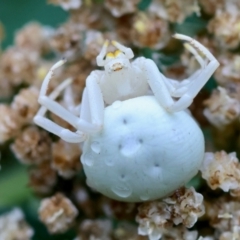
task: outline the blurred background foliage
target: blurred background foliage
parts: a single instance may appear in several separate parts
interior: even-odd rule
[[[67,19],[68,13],[60,8],[52,5],[48,5],[45,0],[1,0],[0,7],[0,20],[3,24],[5,28],[5,37],[3,43],[3,48],[5,48],[9,45],[13,43],[13,38],[15,31],[21,28],[22,26],[30,21],[36,21],[40,22],[45,25],[49,25],[55,27],[56,27]]]

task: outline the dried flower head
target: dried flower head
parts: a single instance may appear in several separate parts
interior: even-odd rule
[[[82,0],[48,0],[48,3],[56,5],[59,5],[66,11],[73,9],[77,9],[81,7],[82,3]]]
[[[176,227],[173,227],[168,231],[164,233],[161,239],[162,240],[173,240],[177,239],[186,240],[201,240],[199,239],[198,238],[198,232],[196,231],[189,231],[186,227],[180,226]]]
[[[206,106],[203,113],[210,123],[219,128],[220,128],[231,123],[232,122],[239,116],[240,112],[240,104],[238,100],[232,98],[228,95],[227,90],[221,87],[218,87],[217,90],[213,91],[213,92],[210,98],[204,101],[204,105]]]
[[[0,217],[0,239],[3,240],[30,240],[34,234],[34,232],[32,228],[28,225],[24,218],[23,212],[18,208],[14,209],[8,213],[1,216]]]
[[[163,199],[164,202],[167,203],[170,209],[172,215],[171,217],[174,224],[177,225],[181,223],[188,228],[190,228],[197,222],[198,218],[202,216],[205,212],[204,206],[203,203],[203,196],[199,193],[197,193],[193,187],[188,188],[190,189],[185,188],[181,188],[178,190],[176,190],[174,194],[167,198]]]
[[[55,170],[53,170],[50,164],[50,162],[43,162],[43,163],[30,170],[29,175],[29,185],[33,190],[35,193],[40,194],[49,194],[53,189],[57,182],[57,174]]]
[[[117,227],[117,228],[114,229],[113,234],[113,238],[116,240],[147,240],[150,239],[146,236],[142,236],[138,235],[137,231],[137,227],[135,225],[131,224],[128,222],[120,222]]]
[[[69,229],[73,223],[75,219],[78,214],[78,210],[77,209],[73,204],[70,199],[69,199],[62,194],[58,193],[56,194],[50,198],[46,198],[42,200],[40,206],[39,211],[39,215],[40,219],[47,227],[50,233],[63,233]]]
[[[144,203],[140,205],[138,214],[136,220],[139,224],[138,233],[141,235],[148,235],[150,240],[157,240],[163,235],[171,229],[173,222],[176,226],[181,223],[189,228],[193,226],[196,222],[198,218],[204,214],[203,196],[195,191],[196,190],[192,187],[188,189],[184,188],[177,190],[174,194],[167,198],[162,199],[162,202],[156,201]]]
[[[223,151],[219,151],[221,152],[211,153],[209,152],[205,154],[205,157],[202,166],[200,170],[202,172],[202,176],[207,182],[210,188],[214,190],[220,187],[223,191],[227,192],[232,189],[236,189],[240,187],[240,165],[235,152],[228,154]]]
[[[172,224],[170,220],[171,218],[171,213],[168,207],[168,206],[165,202],[161,202],[153,201],[155,202],[150,202],[144,203],[139,207],[139,211],[136,217],[136,220],[139,224],[138,230],[138,234],[145,236],[148,236],[150,240],[159,240],[163,234]]]
[[[86,0],[88,1],[85,0],[85,4],[82,5],[80,9],[75,10],[71,12],[70,18],[71,24],[77,24],[81,26],[86,30],[84,31],[93,30],[97,30],[102,32],[103,29],[112,29],[115,25],[115,18],[111,15],[109,11],[107,11],[103,4],[92,4],[92,1]]]
[[[55,31],[53,38],[51,40],[51,46],[55,51],[60,53],[63,54],[66,59],[71,60],[75,58],[80,55],[81,42],[83,38],[82,31],[86,28],[82,25],[77,23],[71,22],[67,22]]]
[[[150,11],[155,13],[160,17],[169,21],[172,22],[182,23],[186,18],[188,16],[194,13],[198,15],[200,14],[200,8],[197,1],[195,0],[153,0],[149,8]]]
[[[223,197],[222,197],[215,200],[211,200],[211,202],[207,202],[205,203],[206,209],[206,216],[208,217],[210,225],[217,229],[220,233],[226,232],[227,231],[232,232],[234,228],[240,224],[240,205],[239,201],[232,200],[231,198]]]
[[[9,98],[11,95],[12,97],[13,90],[13,86],[9,80],[8,82],[8,80],[4,74],[1,69],[1,66],[0,69],[0,99]],[[0,61],[1,63],[1,59]]]
[[[74,240],[111,240],[110,234],[112,230],[112,224],[110,220],[84,220],[81,224],[79,228],[79,232],[78,237]]]
[[[47,132],[42,130],[40,130],[36,127],[32,126],[23,130],[20,135],[16,138],[14,143],[12,144],[11,148],[14,153],[20,162],[24,164],[32,164],[37,165],[43,162],[51,159],[51,140]]]
[[[22,126],[22,123],[15,111],[8,106],[3,104],[0,104],[0,113],[1,111],[0,120],[0,143],[2,143],[18,135],[19,132]]]
[[[219,59],[220,65],[218,69],[217,69],[214,75],[219,85],[224,86],[224,87],[231,83],[238,84],[240,83],[240,56],[237,55],[232,53],[225,53],[220,56],[219,55],[218,61]]]
[[[160,49],[166,46],[170,38],[170,32],[168,22],[162,18],[158,17],[157,15],[153,13],[149,13],[147,14],[143,12],[139,12],[134,18],[133,20],[131,32],[131,36],[132,40],[136,46],[141,47],[147,47],[155,49]]]
[[[80,162],[80,153],[81,155],[80,149],[78,144],[71,144],[66,142],[62,140],[57,141],[59,142],[53,143],[52,148],[52,167],[57,171],[59,175],[65,178],[71,178],[79,171],[81,167]]]
[[[132,203],[122,202],[106,198],[107,197],[103,197],[102,200],[101,208],[102,208],[105,215],[111,218],[115,218],[119,220],[134,220],[137,212],[137,207],[139,206],[135,203]]]
[[[208,29],[210,33],[214,34],[216,40],[219,42],[220,46],[226,49],[233,49],[237,47],[239,45],[240,41],[240,36],[239,32],[240,28],[240,15],[238,11],[237,12],[234,6],[231,9],[231,11],[224,11],[218,10],[214,18],[209,22]]]
[[[119,17],[125,14],[132,13],[136,11],[137,7],[137,4],[141,1],[139,0],[130,0],[132,1],[126,0],[108,0],[104,1],[105,6],[111,13],[114,17]]]
[[[239,226],[234,226],[232,231],[228,231],[224,232],[220,235],[219,240],[236,240],[240,239],[240,230]]]
[[[39,59],[39,54],[36,52],[27,50],[27,49],[16,47],[12,47],[8,49],[2,54],[2,55],[0,59],[0,68],[5,80],[11,82],[11,84],[15,86],[24,83],[32,83],[35,77],[35,72]]]
[[[39,53],[40,54],[47,53],[50,49],[49,41],[54,31],[51,27],[41,26],[39,23],[35,22],[30,22],[17,32],[15,38],[15,42],[17,47],[26,49],[30,51],[34,51]]]
[[[217,11],[218,10],[223,8],[225,0],[198,0],[199,2],[199,3],[203,9],[207,14],[214,15]]]
[[[30,123],[32,123],[32,120],[35,114],[36,114],[39,107],[38,100],[39,91],[36,87],[32,86],[31,87],[23,89],[16,95],[15,96],[11,105],[11,107],[22,120],[25,124]]]

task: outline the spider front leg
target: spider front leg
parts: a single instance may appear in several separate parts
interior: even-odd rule
[[[204,60],[200,54],[188,43],[184,43],[184,47],[190,52],[191,52],[201,67],[202,68],[198,70],[189,77],[186,79],[180,81],[165,77],[164,80],[172,97],[181,97],[187,90],[188,85],[200,74],[202,69],[206,67],[206,59]]]
[[[191,104],[194,98],[199,92],[209,79],[218,67],[219,63],[209,50],[200,43],[190,37],[180,34],[175,34],[174,36],[175,38],[187,41],[190,45],[199,51],[206,57],[209,62],[205,67],[201,61],[201,56],[195,51],[190,47],[189,49],[193,54],[202,67],[197,75],[195,75],[195,79],[192,79],[192,80],[187,87],[183,94],[179,96],[180,98],[168,109],[171,111],[177,111],[182,110],[184,106],[188,105],[187,108]]]
[[[54,101],[54,99],[59,91],[55,90],[50,96],[46,96],[48,84],[55,69],[60,66],[65,62],[59,61],[52,67],[43,82],[38,101],[43,107],[39,111],[34,120],[37,124],[67,141],[74,142],[79,142],[83,141],[86,137],[86,133],[91,133],[99,131],[102,128],[103,122],[104,105],[102,96],[101,91],[97,82],[97,77],[99,77],[99,74],[92,72],[87,79],[86,88],[87,89],[83,97],[81,112],[82,116],[79,118],[70,112],[58,103]],[[49,110],[73,126],[78,130],[74,133],[66,129],[62,128],[43,116],[47,108]],[[90,98],[87,102],[86,98]],[[92,120],[89,122],[85,120]]]
[[[45,117],[44,116],[47,110],[46,106],[42,106],[39,110],[34,118],[34,122],[41,127],[63,139],[64,141],[72,143],[78,143],[83,141],[86,139],[86,135],[79,131],[75,132],[75,133],[58,125]],[[56,88],[54,90],[49,96],[50,100],[55,100],[65,88],[69,86],[69,85],[72,81],[71,79],[67,79]]]
[[[175,112],[183,110],[190,106],[194,98],[209,79],[219,65],[219,63],[209,51],[208,49],[198,42],[191,38],[187,36],[179,34],[175,34],[174,37],[180,39],[187,41],[190,45],[194,47],[205,55],[209,62],[206,67],[203,60],[199,54],[194,50],[190,47],[190,51],[194,54],[197,60],[202,67],[202,68],[195,73],[191,77],[186,80],[186,83],[177,85],[175,86],[171,86],[171,78],[170,80],[161,74],[158,70],[154,62],[148,59],[145,60],[145,64],[142,64],[142,68],[145,70],[145,74],[149,84],[152,90],[156,97],[162,105],[164,107],[171,112]],[[172,97],[179,97],[178,101],[173,101]]]

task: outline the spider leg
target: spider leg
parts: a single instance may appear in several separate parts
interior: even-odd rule
[[[63,106],[72,113],[76,116],[79,116],[79,110],[80,104],[76,105],[74,99],[73,94],[74,96],[72,89],[72,88],[69,84],[69,87],[68,85],[64,91],[63,96]]]
[[[170,88],[169,89],[172,97],[178,97],[182,96],[187,89],[187,87],[186,86],[190,84],[192,80],[196,78],[201,72],[201,71],[206,65],[206,60],[204,60],[202,56],[188,43],[186,43],[188,42],[184,43],[184,47],[190,52],[191,52],[201,67],[202,68],[196,71],[189,77],[188,78],[181,81],[174,80],[169,78],[165,78],[166,82],[166,84],[170,84],[174,87]]]
[[[105,65],[105,61],[104,58],[107,52],[107,48],[109,44],[109,42],[107,39],[104,43],[102,48],[99,54],[96,58],[97,65],[99,66],[103,66]]]
[[[76,123],[76,128],[79,130],[90,133],[94,133],[99,131],[101,130],[103,126],[104,116],[104,103],[102,94],[98,81],[102,73],[102,71],[94,71],[87,77],[86,82],[86,86],[83,92],[82,100],[80,108],[80,117]]]
[[[180,34],[175,34],[174,37],[180,39],[187,41],[190,44],[205,55],[209,62],[207,65],[200,69],[200,71],[198,75],[187,85],[182,94],[182,97],[179,93],[180,97],[169,109],[169,110],[174,111],[178,111],[182,109],[185,106],[189,104],[190,105],[194,98],[206,83],[217,68],[219,66],[219,62],[216,59],[207,48],[197,41],[187,36]],[[197,53],[194,53],[194,55],[197,54],[196,56],[201,56]]]
[[[98,74],[93,72],[87,79],[87,88],[91,94],[91,102],[90,106],[91,110],[91,118],[93,121],[93,123],[85,121],[85,120],[76,116],[61,105],[53,100],[53,99],[47,96],[46,95],[48,84],[55,69],[64,63],[63,59],[54,65],[50,70],[50,71],[45,78],[43,82],[38,101],[42,105],[55,114],[76,128],[76,129],[85,133],[91,133],[96,132],[100,130],[103,124],[104,103],[99,85],[97,83],[96,77],[98,77]],[[98,70],[94,72],[99,72]]]
[[[162,73],[160,73],[158,68],[154,62],[153,60],[141,57],[140,59],[139,57],[139,61],[135,61],[135,63],[139,63],[139,66],[142,71],[142,77],[146,79],[153,93],[158,101],[159,101],[160,105],[167,109],[174,104],[174,100],[173,100],[167,87],[164,81],[164,77]]]
[[[48,85],[53,75],[54,71],[55,70],[64,64],[66,61],[67,60],[63,59],[59,61],[52,66],[44,79],[41,87],[40,94],[39,94],[40,96],[45,95],[46,95],[48,87]]]
[[[190,52],[193,54],[199,64],[200,64],[200,65],[202,69],[205,65],[205,62],[201,55],[199,55],[199,54],[194,47],[190,46],[192,45],[190,44],[186,42],[185,44],[184,42],[184,47]]]
[[[98,131],[102,128],[103,124],[104,114],[104,103],[103,99],[102,92],[98,83],[98,81],[101,77],[103,72],[101,71],[94,71],[87,77],[86,82],[86,87],[83,95],[83,99],[81,107],[81,111],[80,116],[82,116],[81,118],[85,121],[89,121],[96,127]]]
[[[125,54],[128,59],[132,59],[134,56],[134,54],[131,48],[128,48],[121,44],[116,41],[112,41],[112,44],[118,49],[124,53],[125,53]]]
[[[151,59],[146,59],[138,60],[144,75],[148,82],[155,96],[163,107],[170,112],[175,112],[183,110],[190,106],[194,98],[205,84],[219,65],[219,63],[209,51],[202,45],[198,42],[189,37],[184,35],[178,34],[174,37],[188,41],[192,46],[196,48],[204,54],[209,61],[207,65],[202,67],[198,72],[198,74],[194,74],[194,80],[191,76],[192,81],[188,84],[181,86],[179,89],[175,90],[170,85],[167,78],[160,73],[156,65]],[[172,97],[181,97],[176,101],[173,100]]]
[[[65,141],[73,143],[78,143],[83,141],[86,139],[86,135],[83,133],[79,132],[75,133],[58,125],[45,117],[44,116],[47,110],[46,106],[42,106],[39,110],[34,118],[34,122],[38,125],[50,132],[58,136],[64,140]],[[57,98],[61,91],[67,87],[71,82],[71,79],[67,79],[56,88],[55,89],[49,96],[49,98],[53,100]]]
[[[193,55],[201,67],[201,68],[194,73],[189,77],[188,78],[181,81],[179,81],[165,77],[165,79],[164,80],[169,90],[172,97],[180,97],[188,90],[188,86],[190,85],[192,81],[201,75],[203,69],[207,66],[207,62],[211,61],[210,60],[210,59],[203,59],[203,55],[205,54],[205,50],[206,51],[210,52],[206,48],[202,49],[201,44],[189,37],[179,34],[177,34],[173,37],[177,38],[189,41],[189,42],[184,43],[184,47],[193,54]],[[215,59],[214,57],[209,55],[212,60]],[[196,46],[196,42],[198,43],[198,46]],[[200,50],[201,54],[199,54],[198,50],[199,52]]]

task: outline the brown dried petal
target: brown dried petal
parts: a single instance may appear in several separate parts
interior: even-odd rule
[[[188,188],[190,189],[184,188],[182,188],[178,190],[171,196],[167,198],[163,199],[163,201],[169,204],[169,207],[172,214],[172,220],[177,226],[179,223],[183,223],[187,228],[190,228],[195,224],[199,217],[201,217],[205,212],[204,206],[203,203],[203,196],[199,193],[197,193],[193,187]]]
[[[32,228],[28,225],[24,218],[23,212],[18,208],[15,208],[10,212],[1,216],[0,217],[0,239],[3,240],[30,240],[34,234],[34,232]]]
[[[216,71],[214,75],[218,83],[219,84],[224,87],[228,87],[229,83],[238,84],[240,83],[240,56],[237,55],[232,53],[224,53],[218,57],[220,64],[219,68]]]
[[[71,22],[67,22],[58,29],[56,30],[54,35],[51,41],[51,47],[56,51],[62,54],[64,54],[64,57],[69,60],[75,59],[76,57],[80,55],[80,50],[81,44],[80,44],[83,39],[83,36],[82,31],[86,29],[83,25]]]
[[[92,239],[101,240],[111,240],[110,235],[112,228],[112,224],[110,220],[84,220],[81,224],[79,230],[78,238],[75,240],[88,240]]]
[[[39,90],[35,87],[31,86],[31,87],[24,89],[23,89],[16,95],[15,96],[11,105],[11,107],[18,116],[21,117],[24,123],[32,123],[34,115],[37,113],[39,107],[38,100]]]
[[[235,226],[239,226],[240,222],[240,213],[239,208],[240,210],[240,205],[239,201],[232,200],[231,198],[223,197],[216,199],[215,201],[211,200],[211,202],[207,202],[205,203],[206,209],[206,214],[209,219],[210,225],[217,229],[220,233],[226,232],[227,231],[232,232]]]
[[[29,185],[33,190],[35,192],[41,194],[47,194],[51,192],[57,181],[57,173],[51,167],[49,162],[44,162],[36,167],[36,168],[31,169],[29,173]]]
[[[78,210],[77,209],[69,199],[62,194],[61,193],[57,193],[52,197],[43,199],[41,202],[39,210],[39,215],[40,219],[46,226],[48,228],[49,232],[54,234],[57,233],[64,233],[70,228],[78,214]]]
[[[139,223],[138,232],[139,235],[147,236],[151,239],[159,239],[166,230],[167,229],[172,226],[171,218],[171,214],[169,210],[168,206],[166,203],[157,201],[152,201],[154,202],[147,202],[140,205],[138,209],[138,213],[136,217],[136,221]]]
[[[131,224],[128,222],[120,222],[122,223],[118,224],[117,228],[114,229],[113,234],[115,240],[148,240],[149,238],[145,236],[142,236],[138,235],[137,231],[137,227],[135,225]]]
[[[228,95],[227,90],[221,87],[217,87],[219,88],[213,92],[210,98],[204,101],[204,105],[208,108],[205,108],[203,113],[210,123],[219,128],[221,128],[226,125],[230,124],[232,122],[239,116],[240,112],[240,104],[238,100],[232,98]]]
[[[29,51],[34,51],[39,53],[40,55],[49,51],[50,49],[49,41],[52,36],[53,32],[53,29],[49,27],[43,26],[36,22],[31,22],[27,24],[23,27],[23,28],[16,32],[15,41],[17,47],[26,49]]]
[[[7,49],[2,55],[0,59],[0,64],[3,76],[5,77],[5,79],[11,82],[11,84],[17,86],[23,83],[32,83],[35,77],[36,69],[39,59],[39,55],[38,53],[33,51],[31,52],[30,53],[27,49],[15,47],[10,47],[12,48]]]
[[[81,152],[78,144],[68,143],[60,139],[57,143],[53,143],[52,148],[52,166],[58,173],[60,175],[65,178],[72,178],[79,171],[81,167],[80,162],[80,156]]]
[[[18,116],[9,106],[2,104],[0,104],[0,113],[1,111],[0,118],[0,143],[2,143],[12,138],[18,134],[22,126],[22,121]]]
[[[11,148],[14,153],[19,160],[20,161],[24,164],[39,164],[43,162],[51,159],[51,140],[47,132],[40,130],[36,127],[32,126],[27,128],[17,137],[15,141],[12,145]]]
[[[210,33],[214,34],[215,38],[219,43],[222,48],[229,49],[233,49],[237,47],[239,45],[240,41],[239,28],[240,20],[240,16],[239,12],[234,11],[234,7],[233,6],[233,11],[227,12],[229,11],[218,11],[214,18],[210,21],[208,25],[208,29]]]
[[[153,14],[148,14],[141,12],[135,16],[135,17],[133,21],[131,32],[132,42],[133,40],[134,44],[140,47],[147,47],[152,48],[157,50],[162,48],[165,47],[168,42],[170,38],[170,34],[168,22],[165,20]]]
[[[155,13],[160,17],[165,19],[171,22],[178,23],[182,23],[186,18],[188,16],[194,13],[198,15],[200,14],[200,9],[198,5],[198,2],[194,0],[153,0],[149,8],[149,11]]]
[[[223,151],[219,151],[221,152],[211,153],[206,153],[205,156],[202,166],[200,170],[202,172],[202,176],[207,182],[211,189],[216,190],[214,189],[220,188],[224,191],[227,192],[230,190],[239,188],[240,186],[240,166],[239,161],[236,156],[236,153],[232,153],[228,154]]]

